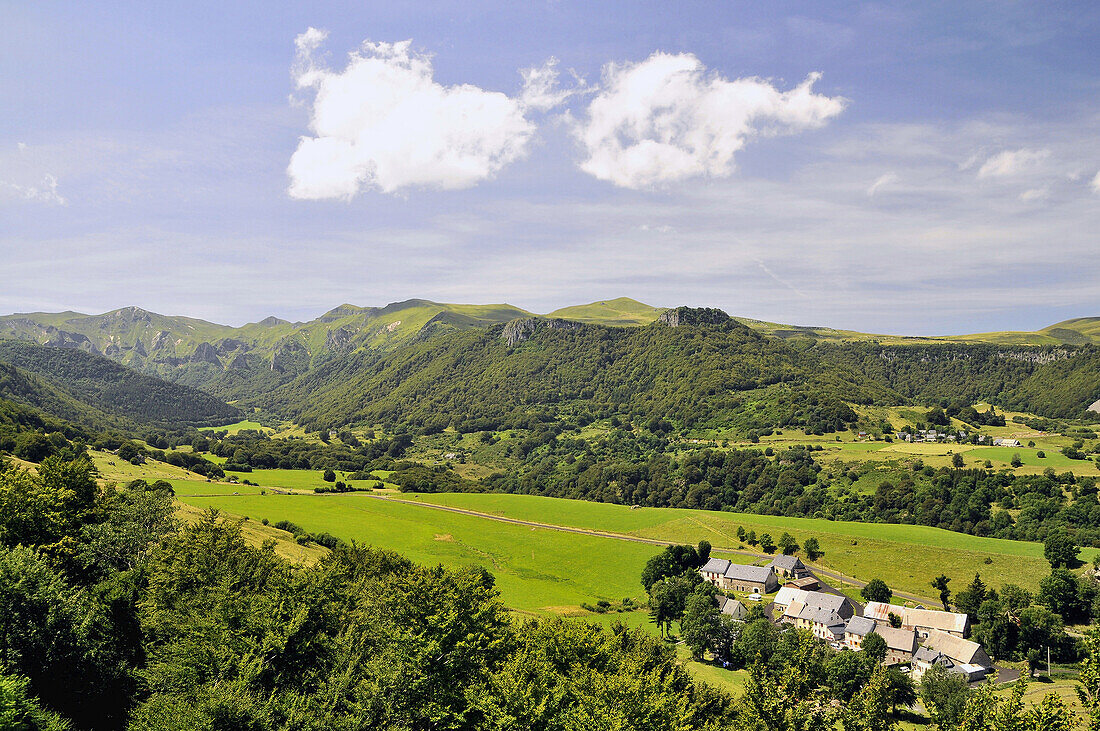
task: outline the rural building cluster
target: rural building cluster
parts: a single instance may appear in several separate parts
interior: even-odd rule
[[[873,632],[885,641],[887,651],[882,663],[889,665],[910,664],[913,680],[918,680],[935,664],[973,681],[983,679],[993,671],[993,662],[980,644],[968,639],[969,623],[967,614],[871,601],[861,607],[846,596],[823,585],[796,556],[777,556],[764,567],[739,564],[712,556],[699,570],[702,577],[723,592],[751,592],[748,600],[763,601],[763,595],[776,592],[771,604],[773,622],[804,630],[836,649],[860,650],[864,639]],[[741,620],[747,613],[744,603],[736,599],[719,596],[720,611]]]

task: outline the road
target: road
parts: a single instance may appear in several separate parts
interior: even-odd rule
[[[522,520],[478,511],[374,494],[365,495],[374,499],[399,503],[449,512],[516,525],[646,544],[664,547],[675,543],[666,540],[652,539],[612,532]],[[860,588],[866,586],[866,582],[834,571],[810,565],[819,580],[823,577],[850,584]],[[754,552],[732,547],[712,546],[713,551],[742,555],[758,559],[772,559],[772,555]],[[893,596],[937,609],[938,603],[927,598],[895,591]]]

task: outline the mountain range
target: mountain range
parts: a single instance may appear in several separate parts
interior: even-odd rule
[[[418,426],[480,418],[498,422],[525,418],[534,408],[663,413],[690,422],[727,419],[752,429],[772,422],[810,425],[836,422],[845,403],[994,399],[1051,416],[1077,416],[1100,397],[1100,377],[1096,373],[1100,318],[1076,318],[1035,331],[932,337],[896,336],[732,318],[717,310],[653,307],[625,297],[568,307],[540,316],[507,304],[480,305],[450,304],[414,299],[378,307],[340,306],[306,323],[271,318],[235,327],[129,307],[94,316],[73,312],[16,314],[0,317],[0,364],[8,365],[8,396],[72,420],[76,401],[98,412],[94,419],[210,423],[240,414],[232,403],[320,427],[353,423],[412,420]],[[138,383],[135,371],[151,379]],[[102,365],[114,361],[116,373]]]

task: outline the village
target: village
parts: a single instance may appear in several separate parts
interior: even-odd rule
[[[745,601],[764,602],[766,596],[774,593],[774,598],[763,609],[777,626],[803,629],[834,649],[859,651],[867,635],[877,634],[885,641],[886,651],[882,664],[908,667],[913,680],[918,682],[930,668],[937,665],[972,682],[981,681],[997,672],[989,656],[980,644],[967,638],[969,631],[968,614],[872,601],[861,604],[820,581],[798,557],[778,554],[765,566],[739,564],[712,556],[699,570],[702,578],[718,588],[719,611],[735,620],[744,620],[750,612],[742,601],[725,595],[748,592]]]

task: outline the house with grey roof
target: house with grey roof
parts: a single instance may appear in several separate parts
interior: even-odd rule
[[[743,621],[749,612],[741,601],[720,595],[717,597],[719,607],[719,611],[723,614],[727,615],[736,620]]]
[[[778,578],[785,579],[800,579],[810,575],[809,569],[803,564],[800,559],[794,556],[784,555],[776,555],[767,566],[770,569],[775,573]]]
[[[815,637],[830,642],[838,642],[844,639],[845,627],[845,620],[834,610],[817,606],[803,605],[793,620],[796,627],[810,631]]]
[[[886,655],[883,660],[883,664],[890,665],[909,662],[912,658],[916,649],[917,638],[914,630],[897,629],[889,626],[880,624],[866,617],[852,616],[845,627],[844,640],[844,646],[855,651],[861,649],[863,641],[867,635],[874,633],[879,635],[885,640],[887,647]]]
[[[922,646],[913,657],[914,680],[918,678],[934,664],[940,664],[952,671],[965,675],[970,680],[979,680],[993,671],[992,661],[980,644],[939,630],[931,630],[922,642]]]
[[[969,628],[968,617],[965,613],[958,613],[907,607],[879,602],[868,602],[865,606],[863,614],[881,624],[890,625],[889,615],[893,614],[900,620],[902,629],[915,629],[920,639],[925,638],[933,629],[964,638]]]
[[[825,592],[800,590],[789,587],[784,587],[779,590],[774,601],[775,606],[782,612],[782,620],[788,622],[794,622],[803,608],[807,606],[826,609],[834,612],[844,620],[851,618],[855,612],[854,606],[849,598],[843,595]]]
[[[722,591],[756,592],[762,594],[772,593],[778,589],[778,581],[771,569],[763,566],[756,566],[733,563],[725,559],[711,558],[699,571],[703,578],[713,584]]]

